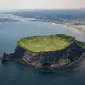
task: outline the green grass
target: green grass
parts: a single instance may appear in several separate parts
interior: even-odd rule
[[[69,36],[58,34],[57,35],[53,35],[43,36],[39,36],[27,37],[20,39],[17,43],[17,45],[23,47],[25,49],[29,50],[33,52],[41,52],[52,51],[64,49],[66,47],[70,44],[71,44],[74,38]]]
[[[58,64],[60,64],[62,66],[67,64],[71,61],[67,58],[61,58],[63,59],[59,59]]]

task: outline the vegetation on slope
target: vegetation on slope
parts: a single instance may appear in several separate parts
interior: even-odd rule
[[[74,38],[69,36],[67,36],[63,34],[57,34],[55,35],[41,36],[39,36],[27,37],[20,39],[17,43],[17,45],[23,47],[23,48],[33,52],[42,52],[53,51],[60,50],[65,48],[70,44],[73,42]]]
[[[62,66],[67,64],[70,63],[70,59],[66,58],[61,58],[60,60],[59,58],[58,64]]]

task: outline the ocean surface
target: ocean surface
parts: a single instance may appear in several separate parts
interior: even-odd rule
[[[57,70],[54,72],[47,72],[39,71],[39,70],[27,67],[19,63],[11,61],[9,62],[3,63],[2,64],[0,60],[0,85],[85,85],[85,62],[82,62],[80,66],[75,68],[66,69],[62,70]],[[51,23],[41,22],[35,22],[27,21],[22,17],[15,16],[10,14],[0,14],[0,18],[17,19],[22,21],[14,22],[0,22],[0,53],[6,52],[9,53],[14,52],[15,47],[16,49],[16,44],[19,39],[23,37],[30,36],[42,35],[59,34],[66,34],[74,37],[78,40],[83,41],[85,41],[85,34],[73,28],[64,26],[65,25],[59,25]]]

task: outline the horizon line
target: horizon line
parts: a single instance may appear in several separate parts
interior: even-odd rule
[[[0,9],[0,12],[8,11],[6,12],[11,11],[18,11],[18,10],[22,11],[23,9],[23,11],[28,10],[80,10],[85,9],[85,8],[50,8],[38,9],[40,8],[32,9],[34,8],[30,9],[28,8],[24,8],[22,9]]]

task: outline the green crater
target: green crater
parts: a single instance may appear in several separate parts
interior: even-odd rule
[[[75,38],[62,34],[57,34],[55,35],[41,36],[39,36],[27,37],[20,39],[17,43],[17,45],[22,47],[27,50],[34,52],[45,52],[52,51],[61,50],[65,48],[71,44],[75,39]]]

